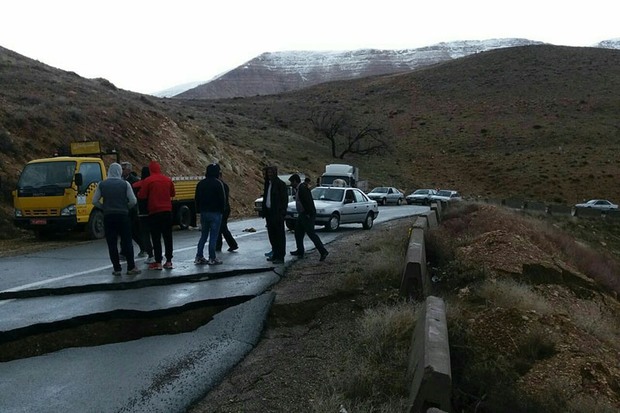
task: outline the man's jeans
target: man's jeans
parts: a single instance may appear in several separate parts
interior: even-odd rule
[[[220,229],[222,217],[222,213],[212,212],[201,212],[200,216],[201,226],[201,236],[197,246],[197,250],[196,257],[204,257],[204,247],[208,238],[209,241],[208,248],[209,256],[209,260],[212,260],[216,258],[216,245]]]

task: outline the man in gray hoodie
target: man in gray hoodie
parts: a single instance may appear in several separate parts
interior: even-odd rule
[[[142,272],[135,266],[129,210],[138,203],[130,183],[122,179],[122,169],[120,164],[112,163],[108,170],[108,177],[99,183],[93,197],[93,204],[102,210],[104,215],[104,228],[109,254],[113,267],[113,275],[120,276],[122,271],[118,248],[118,238],[120,235],[122,251],[126,252],[127,266],[127,275],[136,275]]]

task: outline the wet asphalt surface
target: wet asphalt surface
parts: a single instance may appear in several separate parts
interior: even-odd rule
[[[105,242],[101,240],[14,257],[0,258],[0,340],[7,341],[12,338],[45,329],[50,330],[74,320],[87,321],[120,311],[142,313],[169,311],[196,303],[205,306],[230,302],[230,306],[214,316],[212,321],[192,332],[148,337],[126,342],[79,348],[70,348],[40,356],[0,363],[0,412],[183,412],[224,378],[227,372],[258,344],[271,305],[275,297],[270,288],[279,281],[293,258],[289,255],[283,265],[271,265],[263,255],[270,247],[263,219],[256,218],[229,222],[229,227],[239,244],[237,252],[224,251],[218,255],[224,264],[213,266],[193,265],[199,230],[174,231],[174,269],[159,271],[147,270],[143,258],[136,261],[142,275],[113,277]],[[376,223],[428,211],[424,206],[381,207]],[[317,231],[325,244],[350,231],[362,230],[359,224],[343,226],[336,232]],[[287,252],[295,249],[293,234],[287,231]],[[314,247],[306,237],[306,251],[312,251]]]

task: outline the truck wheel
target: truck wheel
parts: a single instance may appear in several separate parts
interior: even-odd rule
[[[188,229],[191,224],[191,212],[190,208],[186,205],[181,205],[183,206],[180,206],[177,212],[177,218],[179,225],[180,229]]]
[[[368,230],[372,228],[374,223],[374,217],[372,213],[368,213],[363,223],[362,224],[364,229]]]
[[[334,231],[338,229],[340,224],[340,218],[338,214],[334,213],[335,214],[332,214],[328,222],[325,226],[325,228],[329,231]]]
[[[103,212],[98,209],[93,209],[93,211],[91,212],[87,226],[87,230],[89,238],[94,239],[101,239],[105,237]]]

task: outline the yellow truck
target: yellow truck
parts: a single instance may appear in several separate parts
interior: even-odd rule
[[[74,230],[85,230],[92,239],[104,238],[103,217],[102,211],[94,207],[92,200],[95,190],[100,181],[106,178],[107,170],[103,160],[103,155],[115,155],[117,163],[120,159],[116,150],[102,151],[98,142],[79,142],[71,144],[71,155],[32,160],[26,164],[21,173],[16,189],[12,192],[14,208],[14,223],[17,227],[34,231],[39,235],[43,235]],[[173,199],[173,223],[184,229],[190,226],[196,226],[196,212],[194,198],[195,187],[202,177],[174,177],[176,195]]]

